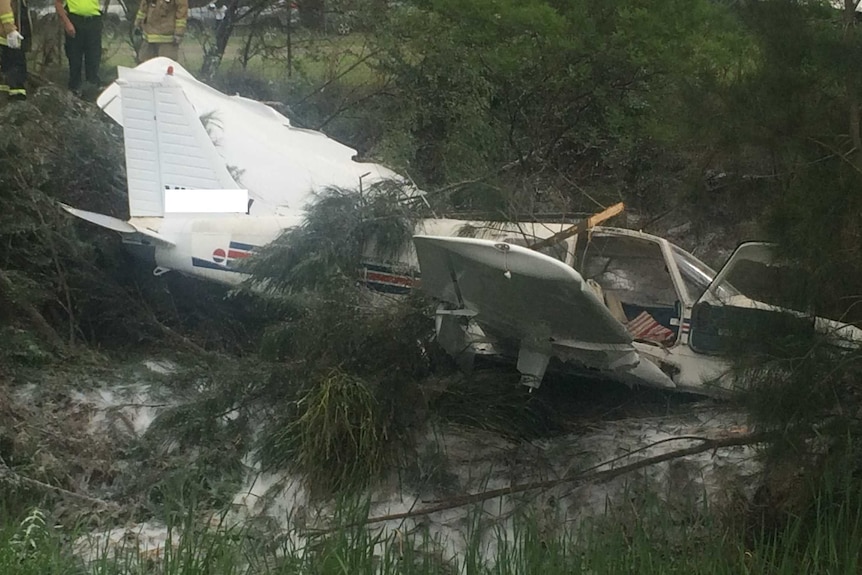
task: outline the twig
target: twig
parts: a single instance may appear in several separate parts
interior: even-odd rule
[[[755,444],[764,442],[774,434],[756,433],[720,439],[711,439],[688,436],[663,440],[653,445],[677,439],[699,440],[702,444],[651,457],[614,469],[599,471],[594,467],[592,471],[582,472],[556,479],[517,484],[511,486],[453,498],[439,504],[412,511],[379,516],[341,526],[315,531],[315,534],[326,534],[341,528],[365,525],[428,515],[492,499],[533,490],[548,489],[565,483],[600,482],[607,481],[643,468],[675,459],[722,448]],[[607,462],[596,466],[603,467]]]
[[[117,506],[117,504],[93,497],[75,492],[40,481],[20,474],[8,466],[4,460],[0,456],[0,474],[7,473],[12,477],[12,481],[17,481],[41,489],[55,492],[70,497],[82,500],[92,504],[99,505],[108,508]]]

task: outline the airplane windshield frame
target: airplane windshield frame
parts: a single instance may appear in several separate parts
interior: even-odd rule
[[[678,268],[691,303],[697,302],[704,294],[717,274],[714,270],[691,254],[674,244],[670,244],[675,262]],[[714,288],[717,296],[723,300],[741,293],[728,282],[724,282]]]

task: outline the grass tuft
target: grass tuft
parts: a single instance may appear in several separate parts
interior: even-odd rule
[[[343,491],[352,492],[362,488],[381,475],[392,460],[392,451],[390,438],[392,421],[382,409],[376,398],[372,386],[363,379],[336,368],[320,374],[312,384],[308,392],[294,403],[295,419],[271,435],[263,455],[268,466],[293,467],[309,479],[308,486],[313,494],[328,494]]]

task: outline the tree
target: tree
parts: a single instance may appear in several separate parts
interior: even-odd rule
[[[473,1],[425,0],[406,10],[394,11],[386,29],[374,37],[381,49],[379,70],[393,79],[394,90],[388,94],[389,116],[385,119],[395,132],[390,147],[400,149],[400,163],[410,168],[420,183],[433,188],[447,182],[469,181],[454,200],[465,206],[513,205],[531,209],[535,189],[557,192],[575,207],[584,203],[572,189],[582,185],[616,198],[626,154],[647,136],[645,130],[674,74],[684,71],[714,13],[724,9],[707,2],[662,1],[607,4],[585,0],[561,2],[538,0]]]

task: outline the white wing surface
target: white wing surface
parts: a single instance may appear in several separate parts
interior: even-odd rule
[[[313,193],[329,186],[356,188],[361,183],[366,186],[376,181],[391,179],[404,180],[398,174],[381,165],[353,161],[356,151],[329,138],[323,133],[292,127],[288,118],[262,103],[238,96],[228,96],[197,80],[176,62],[160,57],[145,62],[133,69],[119,67],[119,79],[133,79],[141,74],[163,77],[171,67],[173,76],[199,117],[205,118],[208,132],[223,163],[233,170],[241,187],[249,190],[249,196],[255,200],[251,213],[262,215],[275,213],[277,207],[303,209]],[[115,82],[100,95],[97,103],[112,119],[125,126],[122,101],[124,96]]]
[[[537,354],[577,363],[587,368],[613,372],[638,379],[644,368],[651,376],[658,369],[648,362],[640,360],[628,331],[615,318],[576,271],[562,262],[527,248],[480,239],[424,236],[414,236],[421,272],[421,288],[432,296],[464,311],[461,315],[469,317],[486,333],[519,357],[519,365]],[[662,386],[672,385],[660,372],[657,377]],[[534,373],[540,379],[544,369],[540,364]]]

